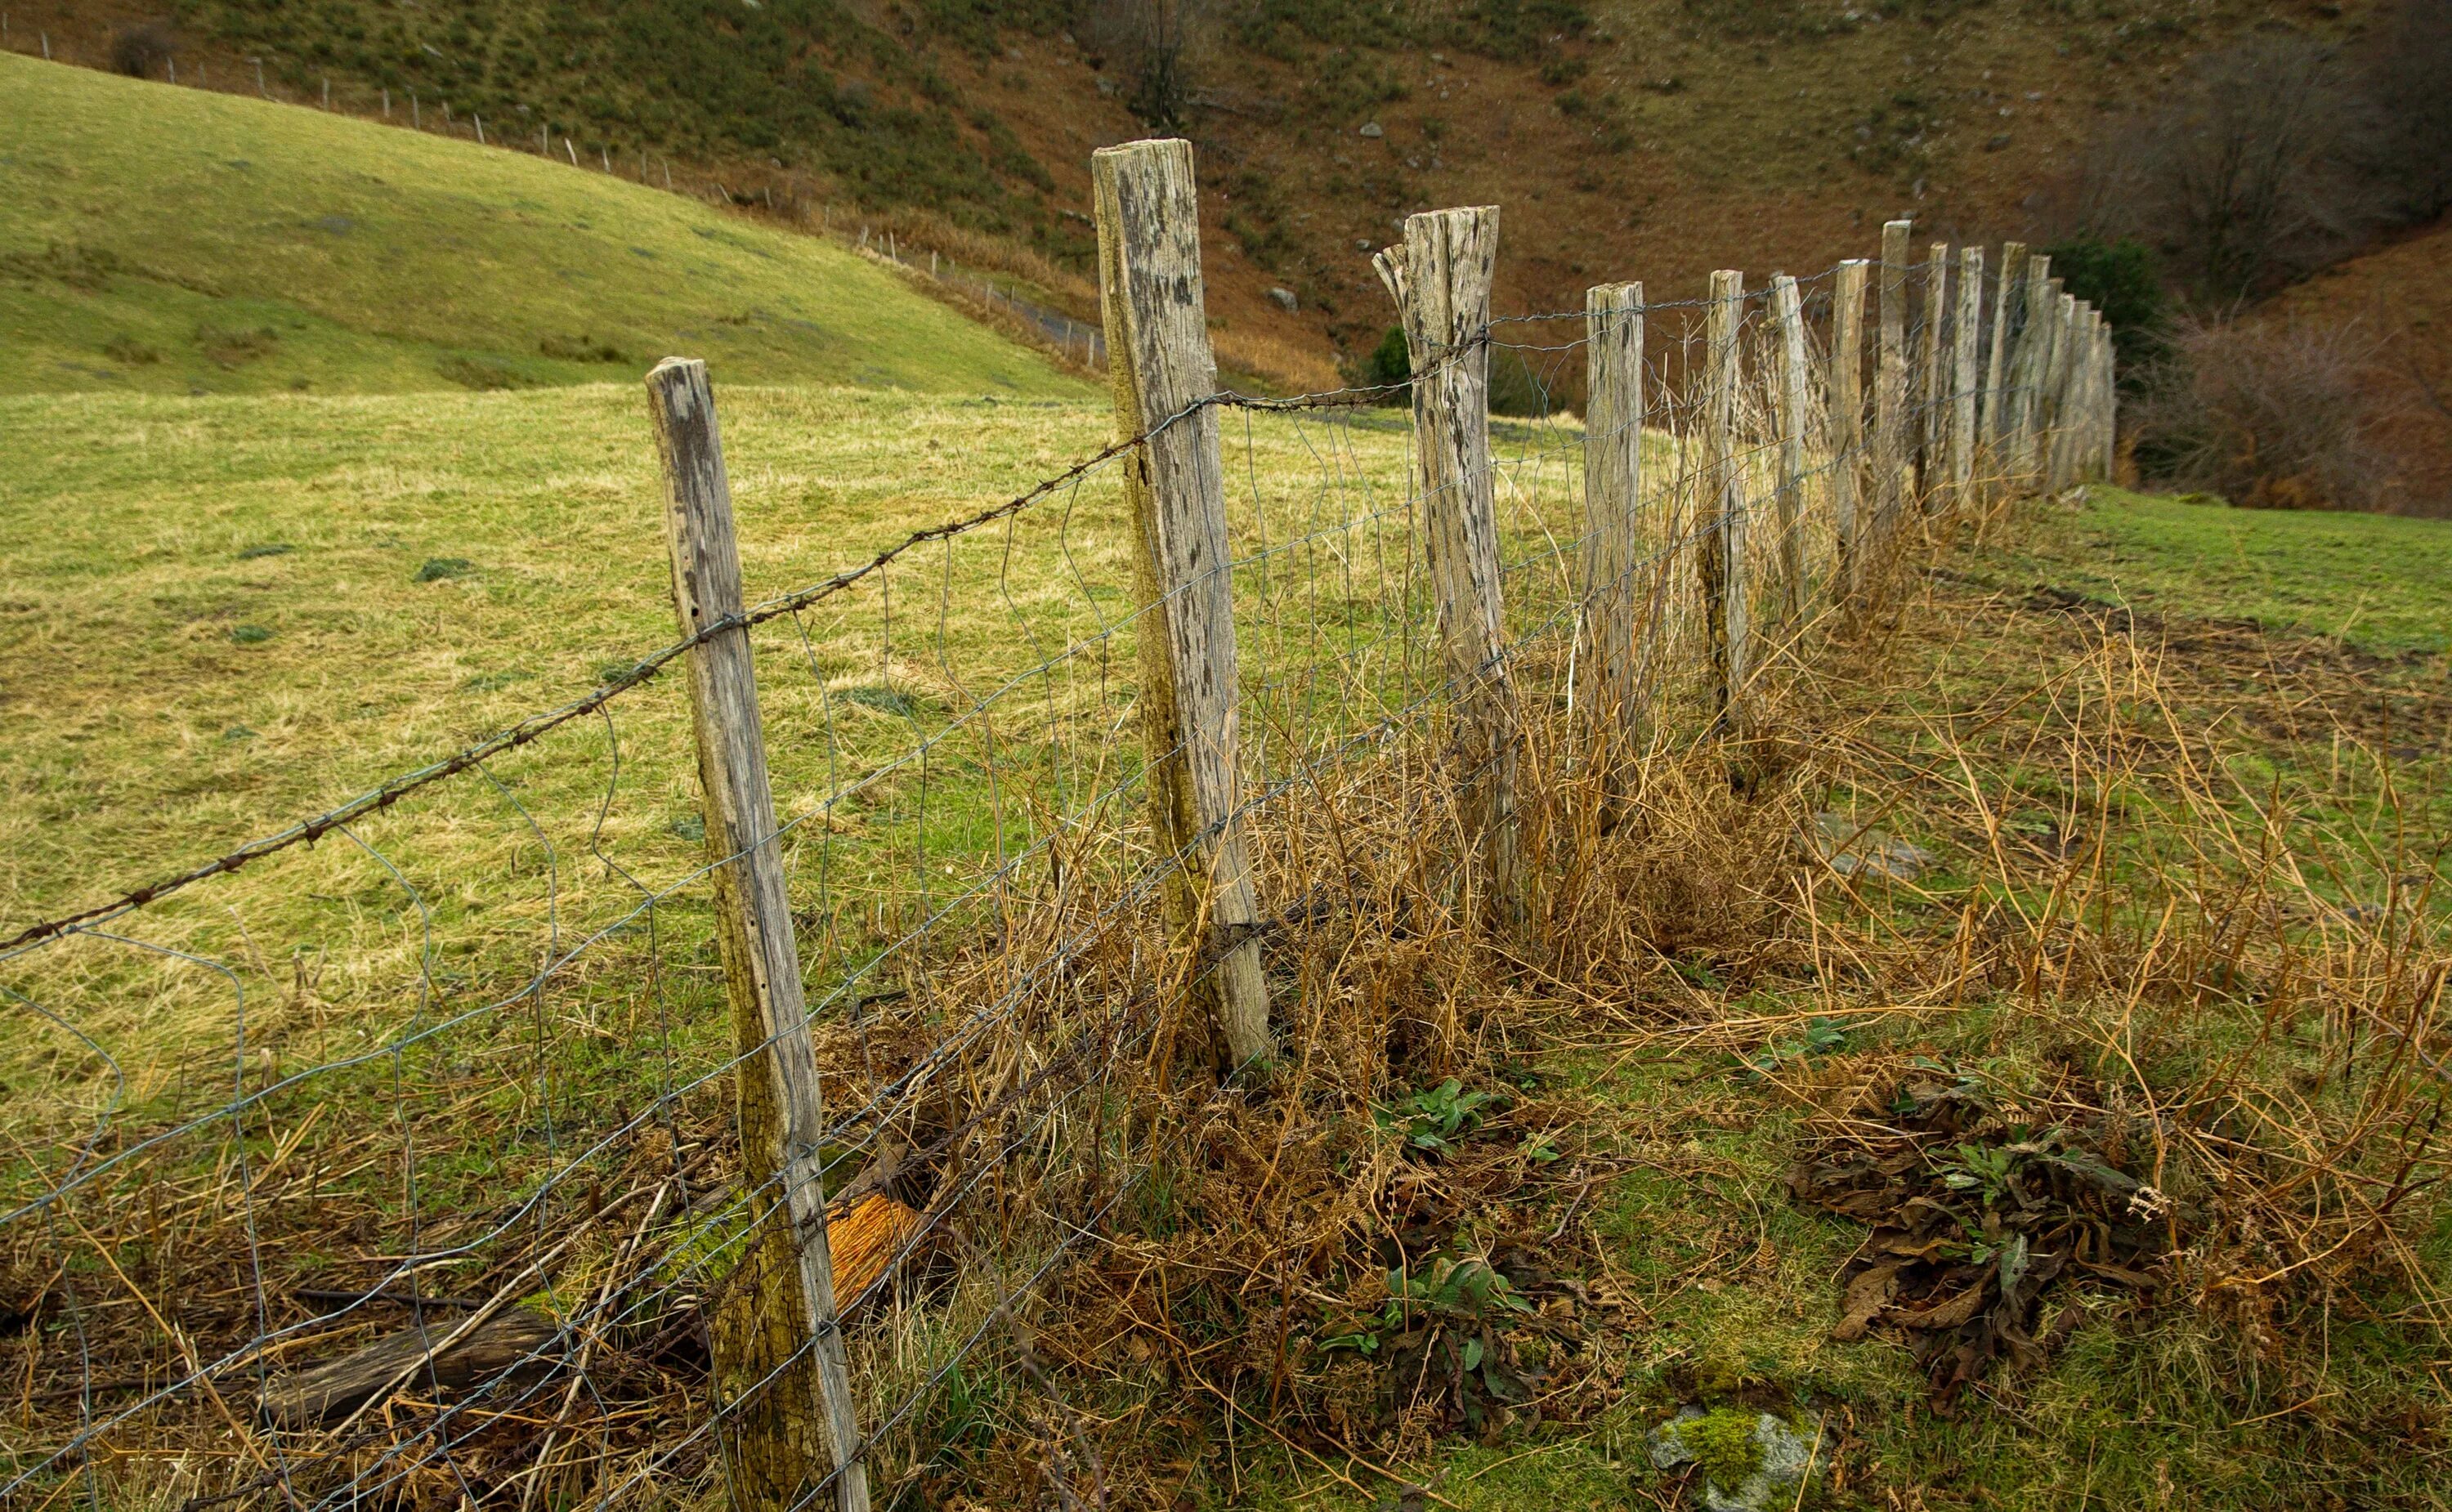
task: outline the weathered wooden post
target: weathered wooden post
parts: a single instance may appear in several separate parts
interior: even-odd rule
[[[1960,249],[1958,287],[1949,411],[1949,495],[1953,508],[1964,510],[1971,503],[1978,403],[1978,357],[1985,255],[1981,246],[1969,245]]]
[[[2048,282],[2046,322],[2047,340],[2042,355],[2036,424],[2036,464],[2041,486],[2047,491],[2056,491],[2061,484],[2055,470],[2060,421],[2061,383],[2065,374],[2069,344],[2072,298],[2063,292],[2063,281],[2054,279]]]
[[[2030,252],[2025,264],[2024,322],[2016,344],[2013,383],[2010,403],[2010,436],[2007,447],[2007,470],[2013,490],[2022,493],[2033,489],[2035,431],[2044,362],[2047,347],[2049,256]]]
[[[1419,213],[1407,217],[1404,241],[1378,253],[1374,264],[1400,311],[1411,352],[1417,474],[1428,561],[1454,714],[1465,821],[1484,859],[1493,912],[1506,928],[1521,922],[1525,899],[1514,791],[1519,754],[1516,711],[1504,654],[1500,563],[1488,436],[1488,312],[1496,251],[1498,209],[1482,206]]]
[[[1104,148],[1094,153],[1094,200],[1099,245],[1101,303],[1118,435],[1128,439],[1158,428],[1127,455],[1122,474],[1136,535],[1140,715],[1158,847],[1179,860],[1167,885],[1170,912],[1181,948],[1215,963],[1191,976],[1195,997],[1211,1014],[1230,1069],[1266,1060],[1271,1052],[1266,985],[1254,929],[1259,919],[1240,809],[1236,709],[1239,691],[1225,515],[1214,361],[1207,332],[1192,147],[1182,140],[1156,140]]]
[[[1702,523],[1701,581],[1707,618],[1711,688],[1720,729],[1739,736],[1748,733],[1744,698],[1750,663],[1750,622],[1746,534],[1746,466],[1735,441],[1736,402],[1742,374],[1739,340],[1744,311],[1743,273],[1733,269],[1712,273],[1707,324],[1707,395],[1703,477],[1711,514]]]
[[[1863,586],[1863,538],[1860,484],[1866,464],[1862,383],[1862,327],[1868,266],[1864,260],[1846,260],[1839,265],[1834,281],[1832,324],[1826,393],[1832,481],[1832,506],[1838,565],[1835,591],[1853,598]]]
[[[739,1262],[751,1281],[724,1303],[712,1330],[717,1376],[725,1387],[751,1393],[734,1404],[737,1507],[781,1509],[798,1505],[805,1486],[833,1469],[840,1512],[866,1512],[866,1475],[833,1288],[820,1149],[824,1117],[768,777],[737,550],[731,502],[711,389],[702,362],[668,358],[645,381],[663,473],[672,586],[681,633],[695,641],[686,660],[719,945],[740,1061],[735,1082],[745,1190],[762,1211],[753,1242]]]
[[[1641,509],[1644,331],[1643,286],[1639,282],[1593,286],[1587,294],[1587,393],[1584,464],[1586,531],[1582,631],[1576,693],[1588,729],[1597,734],[1596,756],[1613,770],[1617,758],[1640,751],[1648,724],[1647,660],[1638,654],[1638,640],[1655,617],[1646,613],[1651,574],[1642,570]]]
[[[1997,277],[1983,403],[1979,422],[1982,433],[1982,463],[1987,494],[1998,498],[2006,464],[2008,394],[2004,383],[2014,383],[2014,370],[2007,365],[2014,330],[2011,316],[2018,304],[2027,253],[2025,244],[2013,241],[2003,243],[2002,265]]]
[[[1919,361],[1921,382],[1916,401],[1920,413],[1914,427],[1918,459],[1915,470],[1922,510],[1928,514],[1941,506],[1947,471],[1944,454],[1948,434],[1945,403],[1948,387],[1944,337],[1948,312],[1948,244],[1940,241],[1929,245],[1922,304],[1925,318]]]
[[[1774,275],[1770,287],[1771,307],[1779,338],[1780,365],[1776,383],[1776,404],[1779,438],[1776,505],[1783,614],[1792,621],[1802,613],[1804,586],[1803,492],[1806,469],[1807,353],[1801,300],[1796,281],[1787,274]]]
[[[1901,514],[1907,463],[1907,399],[1908,387],[1906,352],[1907,282],[1911,221],[1900,220],[1885,224],[1879,275],[1878,317],[1879,321],[1873,453],[1875,479],[1873,529],[1869,533],[1885,548]]]
[[[2096,443],[2099,449],[2095,463],[2100,480],[2108,481],[2115,479],[2117,464],[2118,360],[2115,334],[2106,318],[2099,322],[2098,414]]]

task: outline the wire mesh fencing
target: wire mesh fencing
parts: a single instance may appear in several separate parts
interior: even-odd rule
[[[1030,1341],[1070,1267],[1129,1255],[1134,1232],[1165,1221],[1185,1161],[1216,1158],[1236,1112],[1330,1090],[1371,1099],[1384,1034],[1340,975],[1337,942],[1358,928],[1402,937],[1545,928],[1544,888],[1573,828],[1535,791],[1606,796],[1610,766],[1654,743],[1746,738],[1752,693],[1867,601],[1925,521],[2103,471],[2110,438],[2108,348],[2100,328],[2013,257],[1987,271],[1957,254],[1658,303],[1623,291],[1584,310],[1494,320],[1466,298],[1452,340],[1417,341],[1411,386],[1260,399],[1208,389],[1021,494],[897,541],[826,579],[740,607],[608,672],[603,686],[274,835],[94,906],[9,931],[0,983],[15,1015],[0,1234],[0,1359],[11,1387],[0,1496],[22,1505],[625,1505],[714,1498],[764,1508],[923,1501],[987,1437],[1037,1423],[1054,1481],[1097,1477]],[[1222,588],[1232,735],[1156,719],[1151,639]],[[713,809],[706,658],[743,646],[771,826]],[[1206,440],[1222,559],[1167,582],[1147,467],[1193,427]],[[1236,1054],[1216,1009],[1235,958],[1256,962],[1269,1051]],[[1493,361],[1533,376],[1532,414],[1492,417],[1478,399]],[[1227,750],[1226,777],[1187,798],[1169,781],[1201,740]],[[1250,916],[1217,916],[1227,865],[1248,874]],[[1866,320],[1869,275],[1896,273],[1889,322]],[[783,910],[760,913],[742,879],[771,866]],[[1119,376],[1143,357],[1109,316]],[[806,1054],[808,1108],[783,1063]]]

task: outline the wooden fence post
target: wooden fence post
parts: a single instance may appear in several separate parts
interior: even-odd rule
[[[1710,655],[1710,677],[1720,728],[1739,736],[1748,733],[1743,702],[1751,652],[1746,531],[1746,465],[1736,444],[1735,407],[1742,374],[1740,340],[1744,310],[1743,273],[1736,270],[1716,270],[1711,276],[1708,322],[1708,383],[1703,475],[1712,514],[1704,527],[1700,563]]]
[[[665,522],[674,596],[681,633],[700,639],[687,656],[707,855],[711,864],[717,932],[740,1062],[736,1081],[745,1188],[753,1200],[774,1183],[782,1196],[761,1221],[759,1238],[740,1262],[754,1279],[735,1311],[716,1323],[717,1368],[735,1382],[764,1383],[741,1408],[737,1483],[747,1506],[780,1508],[796,1505],[804,1485],[832,1467],[840,1512],[866,1512],[865,1470],[833,1288],[820,1149],[824,1118],[769,784],[748,632],[737,622],[743,603],[731,502],[711,389],[702,362],[667,358],[648,374],[646,383],[666,488]],[[818,1412],[808,1410],[809,1375],[814,1374]],[[815,1370],[792,1363],[804,1346]]]
[[[2025,243],[2004,242],[2001,266],[1996,278],[1989,354],[1987,360],[1983,405],[1980,416],[1982,462],[1987,496],[1999,497],[2006,464],[2007,391],[2004,383],[2014,383],[2014,374],[2006,364],[2014,329],[2010,317],[2016,305],[2027,255]]]
[[[1137,540],[1137,587],[1144,611],[1137,633],[1141,672],[1138,698],[1159,845],[1180,860],[1168,885],[1172,916],[1184,949],[1216,956],[1214,971],[1194,973],[1194,993],[1212,1015],[1230,1068],[1241,1068],[1269,1058],[1268,998],[1255,930],[1258,915],[1240,809],[1236,709],[1239,692],[1218,424],[1215,365],[1207,330],[1192,147],[1182,140],[1157,140],[1102,148],[1092,157],[1102,303],[1117,430],[1126,439],[1162,426],[1127,457],[1123,472]]]
[[[1801,300],[1796,281],[1787,274],[1774,275],[1770,287],[1771,309],[1777,328],[1780,357],[1776,403],[1780,441],[1777,479],[1776,507],[1783,613],[1792,622],[1802,613],[1804,586],[1803,492],[1806,466],[1807,354]]]
[[[1520,923],[1526,900],[1513,792],[1519,756],[1516,711],[1504,654],[1500,563],[1488,436],[1488,316],[1496,248],[1498,208],[1481,206],[1409,215],[1403,242],[1377,254],[1374,264],[1401,312],[1411,352],[1418,479],[1428,561],[1457,729],[1456,754],[1466,780],[1463,814],[1485,860],[1493,910],[1506,928]]]
[[[1971,502],[1978,402],[1978,358],[1985,256],[1982,246],[1970,245],[1960,248],[1950,402],[1949,494],[1953,509],[1965,510]]]
[[[2106,320],[2100,321],[2098,335],[2098,414],[2096,441],[2099,452],[2095,462],[2100,480],[2109,481],[2115,480],[2117,465],[2118,356],[2114,330]]]
[[[1907,457],[1906,416],[1908,386],[1906,338],[1908,265],[1911,222],[1901,220],[1885,224],[1879,274],[1878,315],[1879,320],[1873,448],[1875,519],[1869,536],[1886,541],[1901,512]]]
[[[1829,420],[1833,515],[1838,560],[1837,590],[1851,597],[1861,592],[1863,579],[1860,484],[1864,473],[1865,446],[1862,383],[1862,329],[1868,265],[1864,260],[1845,260],[1839,265],[1834,282],[1830,349],[1828,356],[1826,404]]]
[[[1925,320],[1919,361],[1921,383],[1916,401],[1921,415],[1913,427],[1919,462],[1915,470],[1922,510],[1929,514],[1941,505],[1947,470],[1944,452],[1948,433],[1945,402],[1948,391],[1944,336],[1949,311],[1949,261],[1947,242],[1930,244],[1922,303]]]
[[[2036,467],[2043,490],[2056,491],[2060,485],[2055,467],[2060,421],[2060,388],[2068,346],[2071,297],[2063,292],[2063,281],[2055,279],[2048,281],[2045,325],[2046,339],[2041,354],[2036,420]]]
[[[2049,256],[2030,252],[2026,263],[2024,324],[2017,342],[2008,468],[2014,490],[2022,494],[2033,490],[2034,443],[2043,362],[2047,344]]]
[[[1659,574],[1644,570],[1641,529],[1644,328],[1643,285],[1631,283],[1594,286],[1587,294],[1587,397],[1584,462],[1586,538],[1583,594],[1583,639],[1578,656],[1578,695],[1588,728],[1600,734],[1598,756],[1610,765],[1639,751],[1646,735],[1645,671],[1637,657],[1637,641],[1657,615],[1646,615],[1647,585]]]

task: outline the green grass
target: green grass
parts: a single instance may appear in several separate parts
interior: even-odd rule
[[[0,148],[0,324],[11,346],[0,393],[125,390],[168,393],[378,392],[574,384],[642,370],[667,354],[702,356],[726,383],[819,383],[1046,398],[1088,392],[1039,358],[905,286],[896,275],[838,245],[761,226],[675,195],[537,157],[293,107],[149,83],[0,53],[0,114],[11,127]]]
[[[2268,628],[2339,639],[2356,649],[2379,656],[2452,651],[2452,522],[2366,514],[2245,510],[2201,499],[2154,496],[2098,486],[2088,491],[2068,530],[2054,531],[2001,564],[2005,573],[2024,572],[2033,580],[2166,616],[2251,619]]]

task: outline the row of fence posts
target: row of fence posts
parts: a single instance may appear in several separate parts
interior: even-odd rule
[[[1170,927],[1229,1071],[1266,1064],[1274,1051],[1237,758],[1237,667],[1214,361],[1207,334],[1192,147],[1168,139],[1106,147],[1093,155],[1100,290],[1118,437],[1144,438],[1124,459],[1142,620],[1138,702],[1157,844],[1178,857],[1166,897]],[[864,1512],[869,1492],[835,1302],[817,1147],[824,1117],[761,731],[726,472],[704,363],[673,358],[646,379],[666,484],[666,523],[677,613],[684,636],[721,949],[742,1068],[738,1086],[745,1188],[778,1183],[784,1197],[761,1221],[798,1263],[764,1267],[755,1312],[781,1335],[770,1364],[808,1357],[817,1422],[783,1412],[745,1413],[735,1431],[736,1500],[761,1502],[833,1474],[838,1506]],[[2004,245],[1983,382],[1977,384],[1984,251],[1959,249],[1952,344],[1941,346],[1953,260],[1944,244],[1930,249],[1921,354],[1908,354],[1908,222],[1883,230],[1872,433],[1865,434],[1859,374],[1867,261],[1839,265],[1825,369],[1840,601],[1866,593],[1868,560],[1916,507],[1936,512],[2107,473],[2115,424],[2108,326],[2018,244]],[[1528,894],[1513,792],[1522,729],[1506,659],[1488,404],[1487,348],[1499,211],[1489,206],[1417,213],[1375,262],[1412,347],[1414,477],[1467,823],[1478,859],[1485,916],[1502,930],[1521,924]],[[1643,595],[1644,288],[1632,283],[1595,286],[1587,297],[1586,528],[1577,697],[1601,738],[1639,749],[1659,645]],[[1712,698],[1723,730],[1745,734],[1756,649],[1746,542],[1751,479],[1736,432],[1744,275],[1721,270],[1710,281],[1702,477],[1710,518],[1696,522]],[[1777,436],[1771,512],[1786,610],[1799,611],[1809,361],[1797,281],[1781,274],[1770,285]]]

